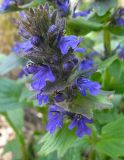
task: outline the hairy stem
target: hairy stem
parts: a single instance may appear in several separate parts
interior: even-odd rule
[[[104,29],[103,33],[104,43],[104,52],[105,58],[104,56],[105,59],[109,57],[111,53],[111,37],[110,33],[108,29]]]

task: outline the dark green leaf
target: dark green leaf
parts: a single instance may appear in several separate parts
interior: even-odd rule
[[[88,20],[95,21],[93,22],[108,24],[106,23],[110,20],[111,14],[111,12],[108,12],[102,16],[100,16],[96,13],[94,13],[94,14],[90,16]]]
[[[97,23],[92,21],[85,20],[82,18],[78,18],[76,19],[71,19],[67,21],[67,28],[66,28],[68,32],[74,33],[78,35],[85,35],[90,32],[93,31],[98,31],[102,30],[103,26],[101,23]]]
[[[100,82],[101,78],[101,75],[103,75],[99,72],[95,72],[91,77],[92,80],[95,81]]]
[[[111,33],[119,36],[124,36],[124,27],[122,26],[118,26],[112,25],[114,26],[109,26],[108,29],[109,29]]]

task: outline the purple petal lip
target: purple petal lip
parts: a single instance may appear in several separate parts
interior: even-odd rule
[[[82,96],[86,96],[86,91],[89,90],[90,94],[94,96],[98,95],[100,91],[101,86],[100,85],[98,82],[92,82],[91,80],[84,78],[80,77],[82,78],[78,78],[77,81],[77,86],[80,91],[82,95]]]
[[[89,10],[79,11],[81,12],[75,12],[74,10],[73,17],[73,18],[80,17],[84,17],[88,16],[91,12],[91,9],[87,9]]]
[[[65,36],[61,37],[58,43],[58,47],[61,51],[61,52],[63,55],[68,53],[69,49],[74,49],[72,50],[76,49],[82,40],[82,38],[79,38],[78,40],[77,36],[72,35],[70,36]]]
[[[46,82],[47,80],[51,82],[54,82],[55,81],[55,77],[52,72],[50,68],[47,66],[40,66],[39,69],[39,71],[35,74],[34,75],[32,78],[33,81],[32,84],[31,83],[33,89],[36,90],[41,90],[44,86],[45,88]]]
[[[119,17],[121,18],[116,19],[116,23],[121,26],[124,26],[124,18]]]
[[[38,100],[38,104],[39,106],[43,104],[46,104],[48,101],[48,95],[42,95],[42,92],[41,92],[37,94],[36,99]]]
[[[90,135],[91,133],[91,129],[87,127],[89,126],[85,125],[88,123],[92,123],[92,119],[88,119],[87,117],[77,114],[75,114],[74,118],[70,125],[67,127],[71,130],[76,127],[77,128],[76,133],[77,137],[81,138],[82,137],[85,135]]]
[[[85,70],[89,69],[89,68],[93,67],[94,63],[92,59],[86,59],[82,60],[78,68],[78,71]]]
[[[50,107],[48,115],[48,122],[46,126],[46,130],[50,132],[52,135],[54,133],[57,127],[60,128],[64,127],[63,126],[64,111],[64,109],[63,108],[56,105],[54,105],[50,106]]]

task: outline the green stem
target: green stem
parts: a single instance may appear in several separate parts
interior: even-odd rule
[[[97,153],[95,148],[96,144],[99,140],[100,137],[99,136],[97,132],[97,130],[95,126],[92,126],[92,133],[89,138],[89,141],[91,145],[88,157],[88,160],[93,160],[97,159]]]
[[[3,113],[3,114],[6,118],[6,119],[9,123],[15,132],[17,137],[19,141],[21,146],[22,156],[22,160],[29,160],[28,156],[28,152],[26,147],[24,138],[23,133],[22,135],[19,131],[14,125],[8,116],[7,113]]]
[[[105,59],[109,57],[111,53],[111,37],[110,33],[108,29],[104,29],[103,33],[104,37],[103,35],[104,39],[104,52],[105,58],[104,56]]]
[[[96,156],[96,153],[94,149],[93,148],[95,147],[91,147],[90,154],[89,152],[88,160],[95,160]]]

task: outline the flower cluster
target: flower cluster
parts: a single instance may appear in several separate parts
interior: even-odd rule
[[[86,134],[89,135],[90,135],[91,131],[87,126],[88,123],[92,123],[92,119],[88,119],[88,118],[80,114],[76,114],[63,109],[62,107],[56,105],[52,105],[49,110],[48,117],[48,123],[46,127],[47,130],[50,131],[51,135],[56,129],[56,127],[61,128],[63,127],[63,121],[64,117],[72,119],[72,121],[70,125],[68,126],[69,130],[71,130],[75,127],[77,128],[76,133],[77,136],[80,137],[81,137]]]
[[[90,130],[86,124],[92,122],[92,120],[79,113],[73,112],[69,109],[68,103],[70,104],[80,92],[84,97],[88,94],[95,96],[100,92],[100,86],[98,82],[93,82],[89,79],[92,73],[96,71],[96,68],[91,58],[87,58],[79,59],[76,55],[77,52],[83,53],[85,50],[85,48],[80,48],[79,46],[82,41],[81,37],[79,38],[74,35],[64,35],[65,22],[64,19],[59,17],[56,11],[52,12],[49,10],[49,6],[46,4],[45,6],[41,6],[36,9],[31,9],[27,11],[26,15],[23,15],[22,19],[19,24],[19,33],[23,38],[23,42],[17,44],[16,48],[16,52],[21,56],[27,58],[29,61],[23,69],[23,73],[27,76],[30,74],[32,75],[32,79],[31,86],[37,93],[36,97],[40,105],[48,103],[50,104],[50,108],[48,118],[47,130],[51,133],[55,132],[56,127],[62,128],[63,124],[63,119],[66,117],[73,120],[69,126],[69,130],[77,126],[76,136],[81,137],[85,134],[90,134]],[[64,107],[62,103],[66,104]]]

